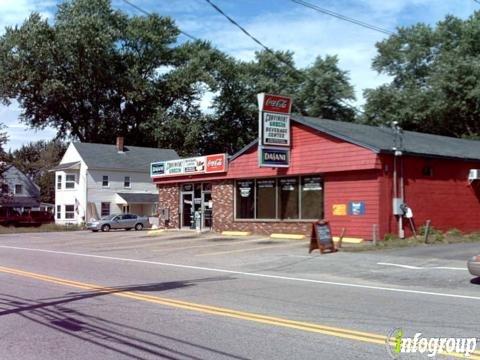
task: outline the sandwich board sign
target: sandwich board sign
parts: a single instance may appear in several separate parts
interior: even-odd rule
[[[337,250],[335,246],[331,232],[330,226],[328,222],[323,220],[320,220],[312,223],[312,228],[310,245],[309,252],[310,254],[313,250],[318,249],[323,254],[327,249],[331,252],[336,252]]]

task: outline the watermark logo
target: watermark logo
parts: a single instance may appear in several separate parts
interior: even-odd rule
[[[397,327],[389,332],[386,339],[386,347],[388,352],[393,359],[399,359],[402,354],[409,354],[413,353],[426,354],[428,357],[433,358],[438,354],[455,354],[463,356],[467,358],[475,351],[477,344],[477,338],[444,338],[430,337],[432,338],[423,337],[421,333],[417,333],[412,337],[406,337],[404,331]]]

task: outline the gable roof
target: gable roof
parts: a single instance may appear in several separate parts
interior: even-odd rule
[[[324,119],[297,115],[292,115],[291,120],[298,123],[331,136],[345,141],[371,150],[377,153],[393,153],[395,144],[395,135],[390,128]],[[480,161],[480,141],[462,139],[431,134],[408,131],[404,131],[402,135],[403,145],[401,149],[404,154],[422,156],[447,158],[467,160]],[[254,145],[258,143],[258,140],[254,140],[230,158],[231,161],[238,157]]]
[[[116,145],[76,142],[73,145],[89,168],[94,169],[131,170],[130,171],[149,172],[150,163],[158,161],[176,159],[180,158],[174,150],[168,149],[152,148],[133,146],[124,146],[124,152],[118,152]]]

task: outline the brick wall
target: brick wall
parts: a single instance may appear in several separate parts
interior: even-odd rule
[[[170,184],[166,185],[157,185],[159,192],[159,208],[168,208],[170,213],[170,220],[167,222],[160,219],[159,226],[161,228],[171,228],[169,229],[177,228],[178,230],[179,224],[179,188],[177,184]]]

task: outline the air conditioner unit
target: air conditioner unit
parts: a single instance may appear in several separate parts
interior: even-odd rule
[[[480,169],[470,169],[468,177],[468,179],[470,183],[474,181],[475,180],[480,180]]]

